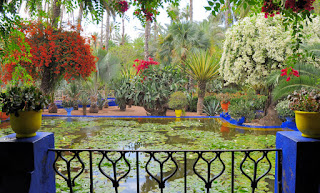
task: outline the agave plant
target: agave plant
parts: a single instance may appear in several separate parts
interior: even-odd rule
[[[211,100],[210,102],[207,101],[203,107],[204,113],[208,115],[209,116],[214,116],[221,113],[222,111],[222,109],[220,105],[219,101],[215,100]]]

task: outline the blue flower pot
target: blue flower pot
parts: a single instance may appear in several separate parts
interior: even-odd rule
[[[69,108],[64,108],[67,112],[67,116],[71,116],[71,112],[73,109],[73,107],[67,107]]]

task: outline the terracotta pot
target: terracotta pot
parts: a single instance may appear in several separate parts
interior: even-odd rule
[[[222,108],[224,112],[228,112],[228,107],[230,103],[230,101],[226,103],[222,102],[221,103],[221,108]]]
[[[314,138],[320,138],[320,113],[318,112],[311,112],[295,111],[295,117],[297,129],[301,132],[303,137]]]
[[[1,121],[4,121],[8,119],[9,117],[9,116],[5,114],[7,113],[1,112],[0,112],[0,117]]]

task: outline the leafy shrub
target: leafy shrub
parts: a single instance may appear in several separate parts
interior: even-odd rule
[[[132,94],[132,98],[136,105],[143,106],[146,111],[152,115],[161,116],[165,116],[167,111],[168,105],[169,96],[174,92],[182,89],[182,83],[184,83],[184,79],[181,77],[182,75],[179,70],[171,66],[167,66],[162,68],[158,65],[151,65],[138,74],[133,81],[134,85],[134,91]]]
[[[197,110],[197,105],[198,97],[196,96],[192,97],[188,97],[188,111],[191,112],[196,112]]]
[[[288,100],[282,100],[284,101],[280,101],[276,106],[276,108],[275,108],[279,116],[283,117],[281,118],[290,117],[294,117],[294,111],[290,109],[289,105],[290,103],[290,101]]]
[[[211,96],[206,96],[204,99],[204,104],[207,103],[211,103],[213,101],[218,101],[218,100],[215,95],[209,95]]]
[[[237,103],[231,103],[228,111],[232,118],[237,119],[242,118],[240,117],[245,117],[247,121],[250,121],[255,118],[255,114],[251,104],[248,102],[242,100]]]
[[[207,101],[203,104],[205,104],[204,107],[204,113],[205,113],[209,116],[214,116],[221,113],[222,111],[222,109],[218,100],[212,100],[209,102]]]
[[[180,91],[178,91],[174,93],[170,96],[168,104],[170,109],[171,108],[176,110],[180,110],[183,109],[187,106],[188,102],[186,95],[182,92]]]

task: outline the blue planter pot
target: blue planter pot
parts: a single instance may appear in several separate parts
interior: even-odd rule
[[[67,112],[67,116],[71,116],[71,112],[73,109],[73,107],[67,107],[69,108],[64,108]]]
[[[293,130],[298,131],[297,126],[296,128],[296,124],[293,117],[285,117],[286,119],[286,121],[282,123],[281,127],[284,128],[288,128]]]

